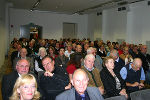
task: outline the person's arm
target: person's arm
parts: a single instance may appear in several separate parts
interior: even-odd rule
[[[125,80],[127,76],[127,70],[124,66],[120,71],[120,74],[123,80]]]

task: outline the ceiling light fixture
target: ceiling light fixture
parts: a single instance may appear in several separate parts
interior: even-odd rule
[[[39,5],[42,0],[37,0],[34,4],[30,10],[30,11],[34,11]]]

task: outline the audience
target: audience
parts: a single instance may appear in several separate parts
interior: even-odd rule
[[[22,75],[19,77],[18,78],[16,81],[15,85],[14,86],[12,96],[8,99],[11,100],[39,100],[40,98],[40,94],[37,90],[37,83],[35,77],[31,74],[25,74],[23,75]]]
[[[74,88],[73,88],[69,90],[64,92],[56,97],[56,100],[104,100],[101,94],[98,89],[99,88],[91,87],[87,87],[89,79],[88,76],[85,71],[81,69],[77,69],[74,73],[72,77],[71,83],[73,84]]]
[[[123,42],[120,44],[117,42],[112,42],[112,43],[108,40],[105,44],[102,40],[90,41],[90,39],[85,39],[81,40],[77,39],[60,39],[60,41],[52,39],[38,39],[34,40],[34,39],[29,40],[24,38],[20,38],[19,40],[15,39],[12,43],[12,48],[10,48],[9,54],[11,58],[11,61],[14,66],[13,68],[14,70],[11,74],[3,76],[2,85],[2,94],[3,100],[8,100],[12,93],[13,87],[15,83],[17,78],[23,74],[28,74],[26,73],[32,72],[38,75],[38,79],[39,85],[42,89],[40,89],[41,94],[42,94],[40,99],[45,100],[55,100],[55,97],[64,91],[71,88],[71,83],[73,88],[67,91],[73,91],[72,99],[77,98],[81,98],[79,94],[78,88],[73,81],[74,74],[80,68],[84,70],[87,74],[89,78],[88,82],[88,86],[97,87],[101,93],[105,97],[109,97],[121,95],[128,97],[127,93],[128,93],[146,88],[144,84],[150,83],[150,56],[147,52],[147,46],[142,44],[136,45]],[[87,99],[89,98],[91,93],[88,91],[88,87],[84,91]],[[68,95],[68,92],[64,92],[62,95]],[[84,62],[83,60],[81,64],[82,57],[85,57]],[[60,99],[61,95],[60,96],[56,99]],[[14,97],[11,97],[11,100],[13,100]],[[73,43],[73,49],[71,48]],[[111,57],[105,57],[109,55]],[[22,99],[23,95],[20,95]],[[47,55],[47,51],[48,51],[48,58]],[[68,82],[70,78],[70,83]],[[104,63],[102,66],[102,62]],[[27,67],[24,66],[31,66]]]

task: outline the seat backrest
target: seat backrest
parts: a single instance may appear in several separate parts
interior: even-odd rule
[[[130,93],[131,100],[150,100],[150,89],[144,89],[146,90],[135,91],[137,92]]]
[[[125,96],[116,96],[114,97],[107,98],[104,100],[127,100]]]

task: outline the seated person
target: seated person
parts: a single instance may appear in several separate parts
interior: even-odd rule
[[[1,87],[2,91],[2,96],[3,100],[9,100],[9,98],[12,94],[14,85],[18,77],[19,77],[23,74],[25,74],[29,73],[29,69],[30,65],[28,61],[26,59],[22,59],[18,61],[16,65],[16,70],[15,70],[11,73],[7,75],[4,75],[2,79],[2,89]]]
[[[55,61],[55,65],[63,68],[66,69],[68,61],[69,61],[69,58],[64,55],[65,49],[61,47],[59,50],[59,54],[56,58]]]
[[[15,58],[13,61],[13,67],[14,69],[16,65],[18,60],[21,59],[27,59],[29,61],[30,65],[30,71],[34,72],[34,68],[33,59],[31,57],[27,57],[27,49],[26,48],[22,48],[20,51],[20,56]]]
[[[44,57],[42,60],[42,64],[45,70],[46,71],[43,71],[39,77],[39,82],[40,88],[43,94],[42,94],[45,98],[42,99],[45,100],[55,100],[55,97],[60,93],[64,91],[66,90],[64,89],[68,89],[67,85],[69,84],[69,79],[68,75],[66,71],[61,69],[61,67],[54,66],[54,60],[53,60],[48,56]]]
[[[87,73],[82,69],[78,69],[74,72],[71,82],[73,85],[75,87],[69,90],[64,92],[56,97],[56,100],[104,100],[98,88],[94,87],[87,87],[89,79]]]
[[[88,86],[94,87],[98,87],[102,95],[103,93],[104,95],[104,90],[102,81],[101,80],[99,70],[95,67],[94,66],[95,56],[93,54],[89,54],[85,56],[84,62],[84,66],[80,67],[86,72],[87,72],[89,79]]]
[[[23,74],[25,75],[21,75],[17,80],[14,86],[12,95],[9,100],[39,100],[40,98],[40,94],[37,90],[37,84],[36,80],[34,76],[30,74]]]
[[[48,56],[50,56],[54,61],[55,59],[58,55],[55,54],[55,50],[51,45],[48,50]]]
[[[120,73],[121,77],[125,80],[127,88],[127,92],[129,93],[140,90],[141,89],[144,87],[145,75],[144,71],[142,67],[142,62],[140,58],[135,58],[133,61],[133,63],[128,64],[123,67],[120,71]]]
[[[47,54],[46,49],[43,47],[41,47],[39,48],[38,57],[35,58],[35,74],[36,74],[41,71],[44,71],[44,67],[42,65],[42,58],[46,56]]]
[[[119,73],[115,73],[113,70],[114,68],[114,62],[113,58],[108,56],[109,57],[105,57],[103,61],[104,68],[102,69],[100,73],[101,79],[103,83],[106,94],[106,97],[110,97],[115,96],[123,95],[127,97],[128,97],[126,92],[125,85],[126,87],[125,83],[126,82],[122,79]]]
[[[118,73],[120,73],[121,68],[125,65],[125,63],[119,56],[119,54],[117,50],[115,49],[110,52],[110,56],[113,58],[115,62],[114,61],[115,66],[113,70]]]
[[[132,57],[129,53],[129,48],[127,46],[123,48],[123,52],[120,56],[120,57],[123,61],[124,59],[125,65],[131,62],[133,62],[133,58]]]
[[[74,53],[69,61],[67,65],[66,71],[67,71],[69,75],[69,79],[71,80],[72,79],[72,75],[76,69],[80,68],[81,66],[81,62],[83,58],[82,54],[80,53]]]

